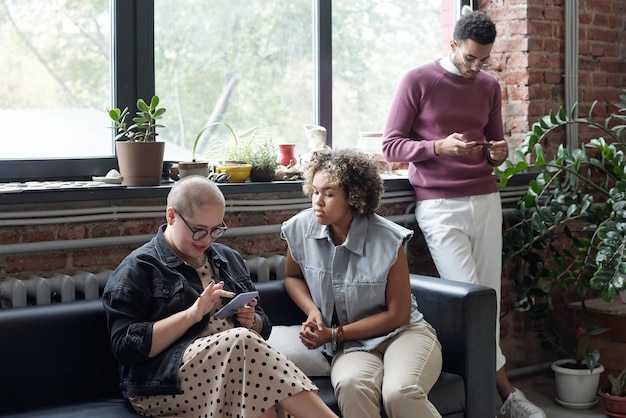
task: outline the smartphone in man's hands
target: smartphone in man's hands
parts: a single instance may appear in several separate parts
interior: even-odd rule
[[[493,145],[493,143],[491,142],[476,142],[476,145],[474,146],[479,146],[483,149],[488,149],[492,147]]]

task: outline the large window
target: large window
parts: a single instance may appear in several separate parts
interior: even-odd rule
[[[166,160],[189,159],[191,144],[198,131],[210,121],[223,120],[240,131],[252,128],[276,142],[296,142],[296,154],[307,152],[304,124],[326,125],[334,147],[355,146],[359,131],[382,131],[387,109],[401,75],[410,68],[439,56],[442,51],[442,4],[459,4],[459,0],[317,0],[305,1],[279,0],[250,2],[243,0],[4,0],[0,1],[0,59],[3,82],[0,86],[0,181],[43,179],[80,179],[103,174],[115,164],[113,137],[105,111],[112,106],[133,108],[137,97],[149,98],[154,92],[160,96],[162,105],[168,109],[159,139],[166,141]],[[209,158],[217,158],[221,150],[211,138],[201,146],[201,153]],[[218,129],[211,135],[226,135]]]
[[[110,130],[106,129],[105,110],[111,103],[110,62],[110,17],[108,0],[71,1],[29,0],[3,0],[0,4],[0,56],[2,79],[0,86],[0,157],[4,159],[24,159],[110,156],[113,152]]]
[[[366,0],[341,0],[332,2],[332,48],[333,54],[332,103],[333,147],[355,147],[360,131],[382,131],[390,102],[400,79],[408,69],[439,57],[442,51],[441,0],[404,0],[388,1]]]
[[[173,146],[166,149],[166,158],[177,160],[190,158],[191,143],[201,128],[211,122],[224,121],[240,132],[255,127],[258,135],[270,138],[277,143],[295,141],[304,135],[303,125],[313,123],[313,102],[314,92],[312,12],[311,2],[287,0],[262,1],[236,0],[160,0],[155,2],[155,48],[156,90],[167,109],[168,129],[162,134]],[[201,144],[201,152],[207,159],[219,159],[223,147],[219,147],[218,137],[228,136],[228,131],[223,128],[214,130],[214,136]]]

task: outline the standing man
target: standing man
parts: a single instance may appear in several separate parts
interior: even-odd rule
[[[493,168],[503,163],[508,156],[508,146],[504,136],[501,114],[501,91],[497,79],[482,70],[489,67],[489,58],[496,35],[495,23],[482,12],[474,11],[461,17],[456,24],[449,54],[443,58],[410,70],[401,81],[392,101],[384,133],[383,154],[388,161],[411,163],[409,167],[409,181],[414,187],[416,198],[416,218],[441,278],[481,284],[495,289],[499,314],[502,258],[502,214],[500,198]],[[511,385],[504,370],[505,358],[499,345],[500,323],[496,318],[496,384],[503,402],[502,413],[508,413],[513,418],[547,418],[542,410],[526,399],[522,392]]]

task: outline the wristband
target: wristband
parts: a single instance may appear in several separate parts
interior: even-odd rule
[[[343,326],[341,325],[339,325],[336,330],[336,333],[337,345],[339,349],[343,348],[344,338],[344,333]]]

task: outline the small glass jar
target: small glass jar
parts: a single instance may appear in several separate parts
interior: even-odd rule
[[[363,131],[359,133],[359,139],[356,146],[356,149],[366,154],[375,163],[380,174],[389,174],[391,171],[391,164],[384,159],[382,152],[382,142],[383,132],[367,132]]]

